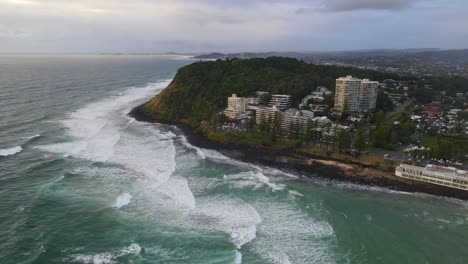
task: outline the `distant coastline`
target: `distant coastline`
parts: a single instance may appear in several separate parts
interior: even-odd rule
[[[279,150],[268,147],[251,147],[229,143],[223,143],[212,141],[200,132],[193,128],[189,123],[180,121],[170,121],[163,119],[159,119],[145,114],[141,106],[132,109],[129,115],[139,121],[177,126],[186,136],[190,144],[199,147],[217,150],[221,152],[228,157],[252,163],[256,163],[282,169],[295,171],[309,178],[319,177],[326,179],[354,183],[363,185],[384,187],[392,190],[430,194],[468,200],[468,192],[441,186],[420,182],[411,181],[395,176],[393,172],[387,172],[374,168],[369,165],[361,164],[354,162],[346,162],[339,160],[326,158],[296,151],[283,149]]]

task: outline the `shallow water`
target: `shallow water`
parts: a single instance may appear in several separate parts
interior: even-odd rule
[[[468,257],[465,242],[468,238],[468,204],[462,201],[418,194],[410,194],[344,183],[328,182],[320,179],[309,180],[297,175],[230,159],[215,151],[191,146],[179,129],[170,126],[138,122],[126,115],[131,108],[152,97],[166,86],[179,68],[192,62],[165,56],[0,56],[0,237],[0,263],[468,263]]]

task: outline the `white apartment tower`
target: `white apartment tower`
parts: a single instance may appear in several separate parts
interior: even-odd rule
[[[345,111],[356,112],[364,112],[375,108],[376,104],[377,94],[378,82],[372,81],[365,79],[362,80],[351,76],[347,76],[336,79],[335,100],[335,109],[341,112]]]

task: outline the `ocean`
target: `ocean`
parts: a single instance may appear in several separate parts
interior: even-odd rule
[[[393,191],[386,189],[325,180],[321,177],[305,177],[296,173],[231,159],[216,151],[192,146],[180,130],[172,126],[139,122],[126,115],[130,110],[158,93],[167,86],[179,68],[193,61],[170,56],[91,55],[0,55],[0,263],[233,263],[461,263],[468,263],[468,202],[454,199]]]

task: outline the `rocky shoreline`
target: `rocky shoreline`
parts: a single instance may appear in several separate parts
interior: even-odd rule
[[[382,171],[362,164],[354,163],[347,163],[337,160],[329,159],[304,153],[299,153],[293,150],[279,150],[266,147],[252,147],[214,142],[210,140],[202,134],[191,127],[190,124],[178,121],[169,121],[147,116],[141,111],[139,107],[135,107],[129,114],[132,117],[139,121],[164,124],[176,126],[183,132],[190,144],[197,147],[212,149],[219,151],[226,156],[250,163],[266,165],[274,168],[283,169],[290,171],[295,171],[309,178],[321,178],[329,180],[341,181],[363,185],[383,187],[393,190],[409,192],[415,192],[468,200],[468,191],[465,191],[421,182],[417,182],[397,177],[392,173]]]

